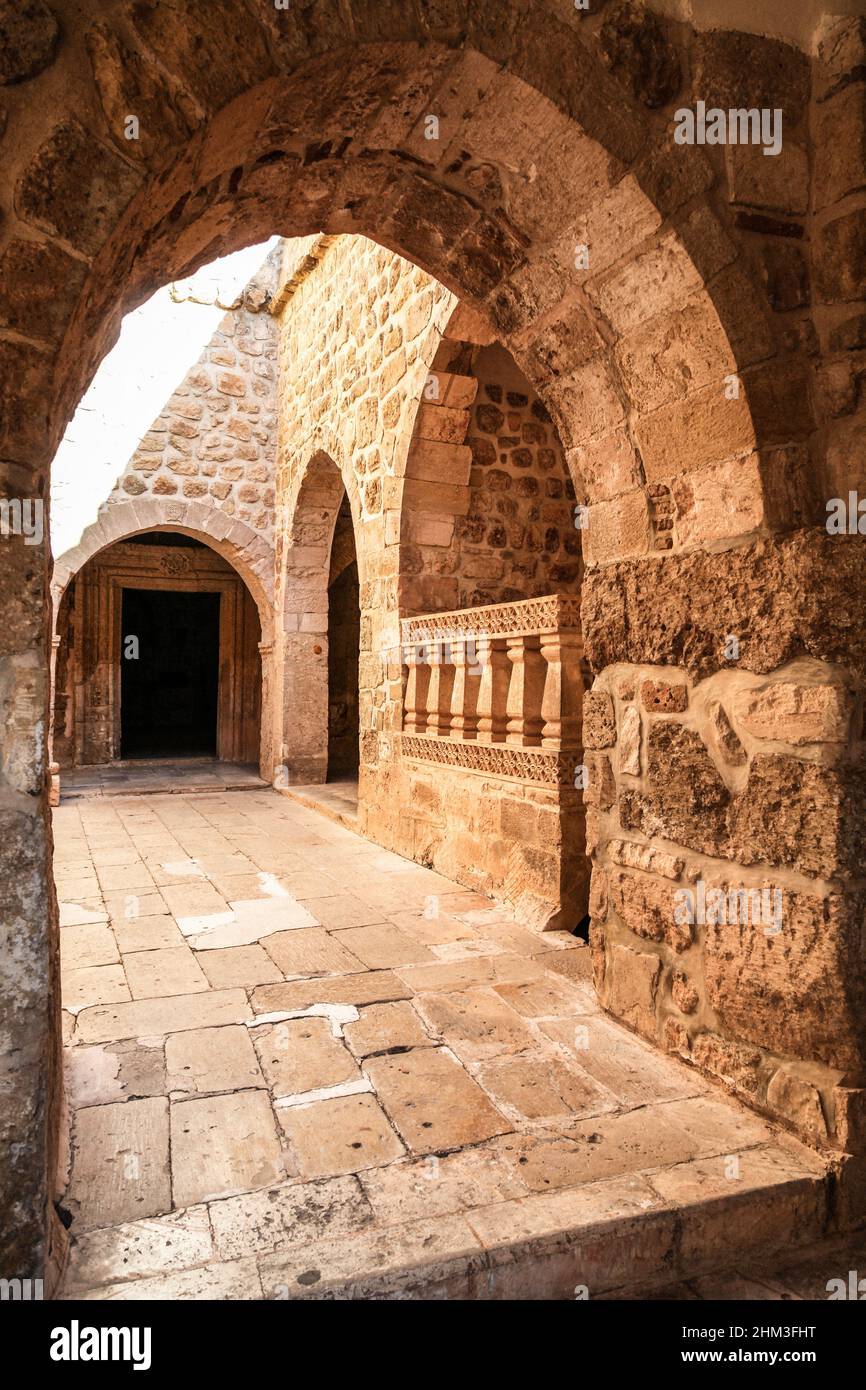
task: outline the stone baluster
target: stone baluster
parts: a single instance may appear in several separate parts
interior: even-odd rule
[[[477,731],[477,706],[481,675],[477,640],[470,636],[461,636],[451,642],[451,651],[454,675],[451,703],[451,718],[450,733],[452,737],[468,740],[475,739]]]
[[[428,712],[428,690],[430,682],[431,668],[427,659],[426,649],[410,643],[405,648],[405,663],[408,668],[406,691],[404,699],[404,719],[403,728],[407,734],[423,734],[427,728]]]
[[[478,656],[482,669],[476,707],[477,715],[477,741],[481,743],[496,743],[505,741],[507,722],[507,701],[512,668],[507,657],[507,638],[484,635],[479,638]]]
[[[443,640],[431,642],[426,649],[430,667],[430,675],[427,700],[427,734],[448,738],[451,724],[451,702],[455,672],[455,668],[451,661],[450,642]]]
[[[559,749],[579,746],[582,720],[582,685],[580,669],[582,646],[581,634],[573,629],[543,634],[540,639],[541,654],[546,666],[544,687],[541,708],[543,722],[541,743],[543,747]]]
[[[508,717],[506,743],[524,746],[536,746],[540,745],[542,728],[541,705],[544,690],[545,666],[539,646],[539,637],[531,635],[519,635],[507,637],[507,656],[512,665],[506,711]]]

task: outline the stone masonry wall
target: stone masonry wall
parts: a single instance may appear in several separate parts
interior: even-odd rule
[[[272,257],[243,293],[240,306],[227,312],[206,347],[141,440],[111,495],[110,502],[142,497],[182,498],[200,501],[244,522],[272,545],[275,499],[277,325],[269,311],[276,266]]]

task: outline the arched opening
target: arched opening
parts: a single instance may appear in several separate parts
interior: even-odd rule
[[[53,718],[53,752],[65,785],[76,785],[63,774],[87,768],[148,760],[213,758],[222,762],[259,766],[262,743],[262,626],[255,600],[237,570],[205,540],[181,531],[156,529],[136,532],[97,551],[78,568],[65,588],[58,608]]]
[[[43,497],[53,445],[127,306],[168,277],[268,233],[364,233],[407,257],[489,317],[556,424],[578,500],[591,504],[585,541],[584,638],[593,676],[590,769],[596,975],[606,1006],[640,1032],[735,1085],[778,1114],[819,1112],[832,1143],[846,1143],[844,1082],[859,1105],[864,1049],[856,934],[821,887],[794,923],[833,920],[813,1016],[799,1023],[806,939],[787,955],[703,936],[685,941],[669,930],[671,886],[709,857],[718,874],[804,873],[797,890],[859,876],[853,837],[820,833],[813,820],[853,798],[845,776],[800,756],[796,738],[767,755],[755,734],[739,744],[725,708],[747,707],[752,683],[801,657],[846,668],[862,700],[862,619],[853,543],[829,551],[811,478],[846,471],[826,441],[843,437],[809,401],[816,336],[794,268],[775,273],[774,291],[794,299],[795,321],[770,314],[764,236],[810,242],[802,215],[779,229],[757,175],[720,151],[673,147],[670,120],[680,78],[647,102],[617,81],[598,50],[596,17],[508,4],[495,14],[474,4],[400,11],[384,43],[377,7],[256,12],[220,3],[220,25],[181,0],[170,6],[139,5],[119,33],[111,22],[88,37],[95,83],[69,82],[69,63],[83,61],[84,35],[53,65],[54,42],[11,92],[19,140],[4,141],[16,196],[4,229],[4,412],[0,436],[15,496]],[[9,1008],[16,1030],[14,1073],[2,1103],[16,1158],[10,1168],[11,1252],[41,1253],[51,1185],[44,1162],[58,1136],[56,940],[44,782],[48,557],[18,538],[4,550],[7,719],[4,776],[10,796],[6,917],[14,926]],[[381,564],[360,579],[362,782],[389,773],[403,691],[368,613],[399,622],[400,485],[393,451],[374,462],[372,444],[357,447],[366,471],[353,477],[315,420],[308,432],[334,459]],[[327,571],[322,582],[322,540],[278,542],[278,630],[281,664],[275,755],[293,782],[324,780],[328,764]],[[773,52],[768,91],[722,36],[677,31],[677,43],[695,44],[694,78],[781,106],[808,177],[808,59]],[[818,225],[819,291],[841,316],[856,289],[837,268],[856,230],[841,218]],[[124,114],[141,98],[152,114],[138,148],[123,139]],[[757,809],[795,800],[789,831],[758,824]],[[848,577],[843,614],[827,625],[838,555]],[[419,396],[432,357],[419,350],[405,365]],[[778,986],[770,1030],[762,1019],[770,963]],[[413,478],[404,498],[420,512],[428,478]],[[337,373],[325,362],[316,400],[334,392]],[[296,715],[310,708],[316,735],[305,744]],[[800,595],[828,597],[801,613]],[[324,508],[334,524],[342,493]],[[802,857],[813,837],[823,856]]]
[[[351,509],[346,495],[338,513],[331,549],[328,586],[328,748],[327,781],[357,783],[359,764],[359,690],[360,604],[358,566]]]

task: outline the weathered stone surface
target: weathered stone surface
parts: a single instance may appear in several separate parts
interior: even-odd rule
[[[815,282],[818,299],[824,303],[839,303],[860,300],[866,293],[866,211],[855,209],[825,224],[816,231],[813,265]]]
[[[616,723],[613,703],[609,694],[603,690],[585,692],[583,700],[583,716],[582,735],[585,749],[602,749],[612,746],[616,740]]]
[[[302,1176],[308,1178],[340,1175],[387,1163],[402,1156],[404,1150],[373,1095],[360,1094],[337,1098],[320,1100],[312,1104],[295,1106],[279,1111],[279,1118]]]
[[[51,9],[41,0],[4,0],[0,10],[0,84],[15,84],[31,78],[48,66],[53,59],[60,31],[57,21]]]
[[[750,766],[748,783],[743,792],[732,800],[728,816],[729,838],[725,855],[743,864],[761,863],[788,865],[809,875],[829,878],[840,874],[859,878],[864,850],[864,790],[861,770],[854,768],[830,769],[779,755],[755,755]]]
[[[671,683],[660,681],[644,681],[641,686],[641,697],[644,708],[655,713],[682,713],[688,708],[688,687],[683,683]]]
[[[780,932],[750,922],[705,925],[706,986],[709,1001],[733,1036],[770,1049],[778,1055],[808,1060],[817,1058],[843,1070],[862,1068],[866,1044],[863,976],[859,964],[864,903],[861,896],[834,894],[822,899],[784,889]]]
[[[386,1111],[411,1150],[416,1153],[433,1153],[481,1141],[509,1131],[511,1127],[457,1061],[442,1049],[414,1049],[403,1056],[374,1058],[366,1063],[366,1070]]]
[[[761,688],[745,691],[736,698],[733,708],[735,717],[746,732],[758,738],[773,739],[796,745],[823,742],[843,743],[847,738],[850,715],[850,702],[846,691],[838,686],[803,685],[790,682],[778,682]]]
[[[0,323],[29,336],[55,343],[59,341],[66,327],[67,317],[84,282],[86,265],[51,243],[16,239],[9,243],[0,259]]]
[[[611,1012],[642,1034],[655,1040],[657,1035],[656,1012],[656,1000],[663,966],[658,956],[647,953],[633,951],[623,946],[615,945],[611,949],[610,967],[606,989],[606,1003]]]
[[[640,714],[636,706],[630,705],[624,711],[621,724],[618,748],[618,763],[620,772],[640,776],[641,766],[641,723]]]
[[[602,52],[612,72],[632,89],[634,95],[650,108],[662,106],[675,98],[681,84],[681,69],[676,49],[668,40],[662,25],[653,13],[633,0],[625,0],[606,13],[600,36]]]
[[[691,944],[693,934],[689,922],[680,920],[685,914],[677,910],[680,902],[676,888],[668,882],[632,873],[620,872],[610,874],[612,905],[627,927],[646,939],[659,942],[665,941],[676,951],[685,951]]]
[[[758,1050],[725,1039],[711,1032],[703,1032],[694,1040],[690,1054],[697,1065],[723,1080],[735,1090],[745,1095],[754,1095],[758,1090],[760,1079],[759,1070],[761,1062],[761,1054]]]
[[[642,845],[632,841],[612,840],[607,844],[607,853],[614,862],[626,868],[635,868],[671,879],[676,879],[681,875],[685,863],[684,859],[648,845]]]
[[[180,103],[167,90],[159,76],[141,54],[129,48],[105,25],[96,25],[87,33],[86,43],[96,85],[111,136],[128,158],[150,161],[162,155],[189,135],[192,126]],[[139,122],[136,138],[131,139],[126,135],[127,119],[133,113]]]
[[[807,1134],[814,1140],[826,1139],[827,1125],[822,1108],[820,1094],[816,1088],[781,1067],[770,1080],[767,1089],[767,1102],[774,1110],[789,1119],[801,1133]]]
[[[866,620],[858,594],[863,542],[859,537],[831,537],[816,531],[802,531],[775,542],[761,541],[726,551],[723,566],[716,555],[693,554],[621,563],[587,573],[583,588],[582,615],[586,655],[595,673],[616,662],[682,665],[695,680],[724,667],[726,638],[732,633],[740,639],[738,668],[759,673],[769,672],[803,653],[862,672],[866,671]]]
[[[747,754],[742,744],[734,731],[724,708],[721,704],[716,704],[712,706],[710,717],[712,734],[725,762],[734,767],[741,766],[747,762]]]
[[[16,206],[21,217],[60,237],[85,255],[94,256],[104,242],[115,220],[137,190],[139,179],[125,162],[105,148],[75,120],[60,123],[38,151],[16,189]]]
[[[76,1120],[76,1148],[72,1184],[66,1199],[81,1229],[133,1220],[166,1212],[170,1207],[168,1102],[160,1097],[126,1101],[121,1104],[100,1105],[79,1111]]]
[[[776,39],[758,38],[744,33],[715,30],[695,35],[692,90],[694,98],[704,100],[708,107],[717,106],[725,109],[745,107],[783,108],[786,124],[796,125],[802,117],[809,94],[809,60],[793,46]]]
[[[181,1101],[171,1106],[172,1195],[175,1205],[180,1207],[277,1183],[284,1175],[284,1164],[271,1108],[265,1091],[251,1090]]]
[[[620,819],[625,828],[640,829],[649,836],[657,836],[709,853],[717,853],[724,837],[725,815],[729,800],[728,790],[718,773],[702,740],[697,733],[678,724],[660,721],[652,724],[647,737],[647,779],[651,790],[645,793],[627,791],[620,793]]]

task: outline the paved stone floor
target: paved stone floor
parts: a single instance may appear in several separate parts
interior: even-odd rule
[[[79,768],[61,773],[61,801],[70,800],[83,796],[103,795],[108,796],[196,790],[230,790],[265,786],[255,766],[218,760],[214,757],[169,760],[155,759],[121,762]]]
[[[588,979],[588,948],[567,934],[530,934],[489,901],[382,849],[292,798],[264,789],[220,793],[81,798],[55,811],[68,1093],[72,1119],[69,1186],[62,1203],[74,1219],[65,1293],[68,1298],[573,1297],[576,1285],[615,1297],[651,1280],[679,1285],[822,1237],[828,1184],[819,1158],[601,1014]]]

